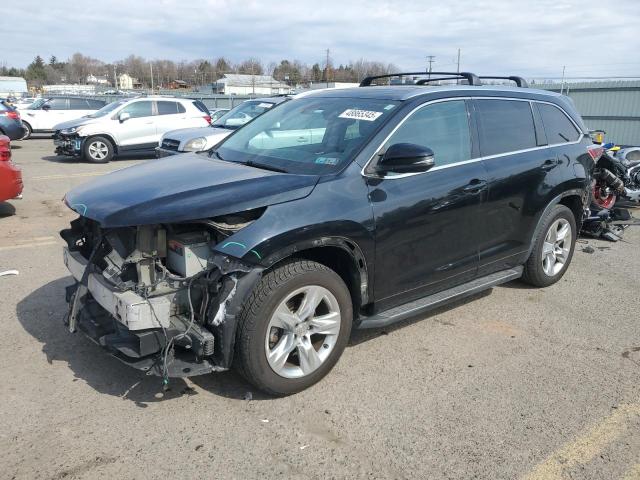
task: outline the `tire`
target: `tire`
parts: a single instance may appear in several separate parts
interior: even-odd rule
[[[322,264],[305,260],[290,260],[266,274],[252,292],[239,317],[234,366],[246,380],[262,391],[275,396],[282,396],[300,392],[322,379],[334,367],[349,341],[353,316],[352,303],[349,290],[339,275]],[[314,298],[319,300],[316,307],[303,308],[308,301],[311,306]],[[289,352],[282,355],[277,352]]]
[[[27,123],[23,121],[22,124],[23,124],[24,132],[25,132],[21,139],[22,140],[26,140],[30,138],[33,132],[31,127],[30,124]]]
[[[108,163],[113,158],[114,148],[110,140],[101,136],[93,136],[84,141],[83,154],[85,159],[92,163]]]
[[[544,287],[552,285],[561,279],[570,264],[574,251],[578,232],[575,218],[572,211],[564,205],[555,205],[544,219],[536,238],[532,252],[524,266],[523,281],[537,287]],[[569,229],[565,235],[561,233],[566,227]]]

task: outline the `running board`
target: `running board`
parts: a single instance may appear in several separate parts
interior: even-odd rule
[[[386,327],[416,315],[421,314],[457,300],[467,297],[501,284],[520,278],[523,272],[523,267],[519,266],[514,268],[497,272],[455,287],[393,308],[368,317],[363,317],[358,327],[360,329],[369,329]]]

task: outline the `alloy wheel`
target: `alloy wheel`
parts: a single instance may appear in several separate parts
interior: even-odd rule
[[[90,144],[88,148],[89,155],[96,160],[103,160],[107,157],[109,150],[107,145],[103,142],[99,141],[95,141]]]
[[[542,250],[542,262],[543,270],[547,276],[555,276],[563,269],[569,257],[572,241],[572,232],[570,223],[565,218],[558,218],[550,227],[546,235]]]
[[[265,351],[269,365],[277,375],[287,378],[298,378],[306,376],[318,369],[329,357],[337,342],[341,326],[341,313],[337,298],[327,289],[317,285],[310,285],[295,290],[282,300],[273,313],[268,326],[265,341]]]

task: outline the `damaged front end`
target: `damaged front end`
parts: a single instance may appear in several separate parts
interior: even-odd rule
[[[212,248],[236,231],[250,223],[259,213],[248,211],[242,216],[236,215],[190,222],[103,229],[98,222],[82,216],[71,223],[71,228],[62,231],[61,235],[68,245],[64,249],[64,261],[76,282],[67,288],[69,311],[66,321],[70,331],[80,330],[114,356],[133,367],[164,378],[192,376],[229,369],[233,356],[236,321],[244,300],[260,278],[263,267],[216,252]]]

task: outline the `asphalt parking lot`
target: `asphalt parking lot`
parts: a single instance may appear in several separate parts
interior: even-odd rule
[[[104,165],[80,163],[54,156],[50,138],[15,143],[14,160],[22,167],[25,184],[24,199],[0,204],[0,270],[17,269],[20,275],[0,277],[0,319],[3,338],[0,348],[0,468],[2,478],[291,478],[640,479],[640,299],[640,229],[626,231],[625,243],[580,239],[569,271],[561,282],[545,290],[535,290],[515,281],[467,301],[384,331],[356,332],[337,367],[321,383],[297,395],[274,400],[255,391],[233,372],[172,381],[170,390],[162,395],[158,378],[146,376],[121,364],[81,335],[68,333],[61,322],[66,310],[63,288],[71,282],[61,259],[62,242],[56,233],[75,217],[60,201],[67,190],[96,176],[151,159],[123,159]]]

